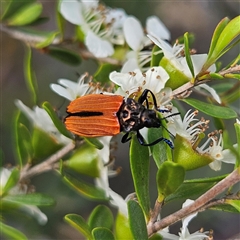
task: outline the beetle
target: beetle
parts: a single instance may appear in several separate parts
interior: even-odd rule
[[[173,145],[171,141],[163,137],[161,137],[150,143],[145,143],[144,139],[139,130],[145,127],[150,128],[158,128],[162,126],[161,121],[162,119],[158,118],[156,111],[162,111],[157,108],[157,104],[155,96],[149,89],[145,89],[137,101],[131,98],[124,99],[124,97],[119,95],[89,94],[78,98],[72,101],[67,108],[67,114],[65,121],[66,128],[73,133],[85,137],[113,136],[123,132],[126,134],[122,137],[122,143],[128,142],[132,137],[128,135],[132,132],[136,132],[137,138],[140,144],[144,146],[151,146],[156,144],[161,141],[166,142],[173,149]],[[149,104],[148,97],[149,93],[152,97],[154,109],[149,109]],[[170,116],[177,115],[175,114],[171,114]]]

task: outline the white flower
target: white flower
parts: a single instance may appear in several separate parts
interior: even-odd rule
[[[60,79],[58,80],[59,84],[51,84],[50,86],[52,90],[61,96],[71,101],[72,101],[81,96],[83,96],[85,95],[92,90],[89,84],[84,82],[85,78],[89,75],[86,73],[79,78],[78,83],[65,79]]]
[[[219,132],[219,139],[216,135],[216,133],[210,134],[208,140],[200,147],[199,147],[196,149],[199,153],[211,155],[210,156],[215,160],[209,164],[210,168],[211,168],[216,171],[220,170],[221,168],[222,162],[233,164],[235,164],[236,160],[236,156],[228,149],[223,150],[223,141],[222,134],[223,133]],[[239,145],[235,144],[234,146],[237,150],[238,146]],[[209,145],[210,141],[212,143]]]
[[[200,93],[202,89],[203,89],[209,92],[215,100],[217,102],[220,104],[221,104],[221,100],[219,96],[215,90],[215,89],[211,87],[206,84],[202,84],[200,85],[195,87],[195,90],[199,91]]]
[[[118,208],[119,212],[123,214],[126,218],[128,218],[127,201],[125,200],[118,194],[111,189],[109,187],[108,192],[111,199],[110,202],[114,207]]]
[[[48,220],[46,215],[42,212],[41,213],[40,209],[35,206],[31,205],[23,204],[19,206],[19,209],[25,212],[33,217],[37,220],[39,224],[43,225],[47,223]],[[12,172],[12,170],[5,168],[0,168],[0,194],[1,196],[3,192],[2,191],[6,185],[8,181],[11,176]],[[18,184],[14,186],[9,190],[7,194],[12,196],[17,195],[27,194],[27,192],[28,188],[26,184],[19,184],[18,182]]]
[[[38,107],[39,106],[35,106],[33,110],[32,110],[22,103],[23,102],[19,100],[15,100],[15,105],[19,108],[21,112],[23,112],[28,119],[37,127],[48,134],[55,139],[58,143],[66,145],[72,141],[72,140],[66,137],[60,133],[53,123],[50,117],[47,112],[43,109]]]
[[[129,46],[133,51],[129,52],[127,55],[127,60],[124,64],[122,68],[121,72],[126,73],[138,69],[147,70],[143,67],[151,61],[151,50],[142,50],[144,46],[151,45],[149,39],[145,36],[144,31],[139,20],[132,16],[128,16],[124,22],[123,27],[123,31],[126,41]],[[155,16],[152,16],[147,19],[146,26],[146,31],[149,33],[162,39],[170,39],[170,34],[162,22]]]
[[[99,162],[100,175],[99,177],[95,179],[95,182],[96,186],[100,188],[105,192],[107,198],[108,196],[109,198],[109,194],[107,190],[108,190],[109,186],[108,175],[109,177],[108,170],[109,170],[107,164],[109,163],[110,159],[110,142],[112,138],[112,136],[108,136],[104,137],[99,137],[98,140],[103,144],[103,148],[101,150],[97,150],[99,158],[98,164]]]
[[[210,122],[203,119],[200,120],[194,117],[198,114],[198,110],[191,112],[191,110],[188,110],[188,111],[182,119],[180,115],[178,115],[174,116],[174,121],[169,121],[168,124],[168,130],[174,135],[178,134],[179,135],[187,139],[193,143],[194,143],[200,133],[204,131],[208,126],[206,125]],[[172,113],[175,113],[179,111],[177,109],[173,107],[173,109]]]
[[[164,55],[177,69],[184,73],[187,77],[192,78],[192,75],[189,68],[185,56],[184,58],[181,54],[184,48],[184,44],[175,44],[172,46],[168,43],[157,37],[152,35],[148,35],[149,38],[160,48],[161,48]],[[196,54],[190,56],[192,61],[194,72],[194,78],[200,72],[203,66],[207,59],[207,54]],[[213,65],[208,69],[211,73],[216,71],[216,69],[215,65]]]
[[[166,71],[161,67],[154,67],[150,69],[145,73],[143,73],[138,69],[137,68],[134,72],[126,73],[120,73],[115,71],[111,73],[109,77],[111,81],[118,85],[121,88],[118,88],[117,93],[122,94],[120,95],[128,96],[135,92],[142,91],[145,89],[149,89],[150,90],[155,94],[159,93],[164,87],[169,77]]]
[[[181,232],[179,232],[179,236],[180,236],[179,240],[203,240],[208,237],[206,234],[208,232],[203,232],[203,233],[199,231],[195,232],[191,234],[189,232],[188,228],[187,228],[189,223],[197,214],[198,213],[193,213],[195,214],[192,214],[182,220],[182,225]],[[183,204],[182,208],[186,207],[187,206],[194,202],[193,200],[187,199]]]
[[[126,16],[123,10],[116,11],[109,8],[106,8],[98,3],[98,1],[80,1],[74,0],[70,1],[66,0],[62,0],[60,4],[59,10],[65,19],[74,24],[80,26],[81,29],[85,36],[85,44],[89,50],[91,52],[97,57],[101,58],[105,57],[110,56],[114,53],[114,49],[112,43],[117,44],[123,44],[123,38],[121,30],[122,19]]]

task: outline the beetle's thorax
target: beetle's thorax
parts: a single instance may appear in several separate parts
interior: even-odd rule
[[[132,131],[136,131],[143,128],[144,127],[150,128],[154,127],[157,128],[161,126],[160,120],[158,119],[155,111],[147,108],[141,104],[130,98],[127,98],[123,103],[118,112],[118,116],[120,125],[121,127],[121,131],[128,132]]]

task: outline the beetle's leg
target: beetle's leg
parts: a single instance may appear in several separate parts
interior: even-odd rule
[[[147,89],[145,89],[141,95],[138,100],[138,103],[142,104],[145,100],[146,102],[147,108],[149,108],[149,105],[147,97],[148,93],[150,93],[152,97],[155,109],[157,109],[157,102],[155,96],[151,90]]]
[[[131,136],[129,137],[128,138],[129,134],[130,133],[125,133],[127,134],[124,134],[121,140],[122,143],[125,143],[129,141],[132,137]]]
[[[161,137],[151,143],[146,144],[142,135],[141,135],[139,131],[137,131],[137,138],[140,144],[144,146],[152,146],[160,142],[161,141],[163,141],[167,143],[172,150],[174,147],[172,142],[168,139]]]

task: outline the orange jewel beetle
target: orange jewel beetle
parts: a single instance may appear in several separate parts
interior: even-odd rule
[[[67,108],[67,115],[65,121],[66,128],[73,133],[85,137],[90,137],[113,136],[123,132],[126,134],[122,137],[122,142],[124,143],[130,140],[129,133],[132,132],[136,132],[139,143],[145,146],[151,146],[161,141],[166,142],[173,149],[173,145],[171,141],[165,138],[161,137],[150,143],[145,143],[144,139],[139,130],[145,127],[150,128],[158,128],[162,126],[161,121],[162,119],[158,118],[156,111],[160,111],[157,107],[156,99],[153,93],[149,90],[145,89],[137,101],[131,98],[124,99],[124,97],[119,95],[89,94],[78,98],[72,101]],[[151,94],[153,101],[154,109],[149,109],[148,94]],[[175,113],[169,116],[177,115]]]

